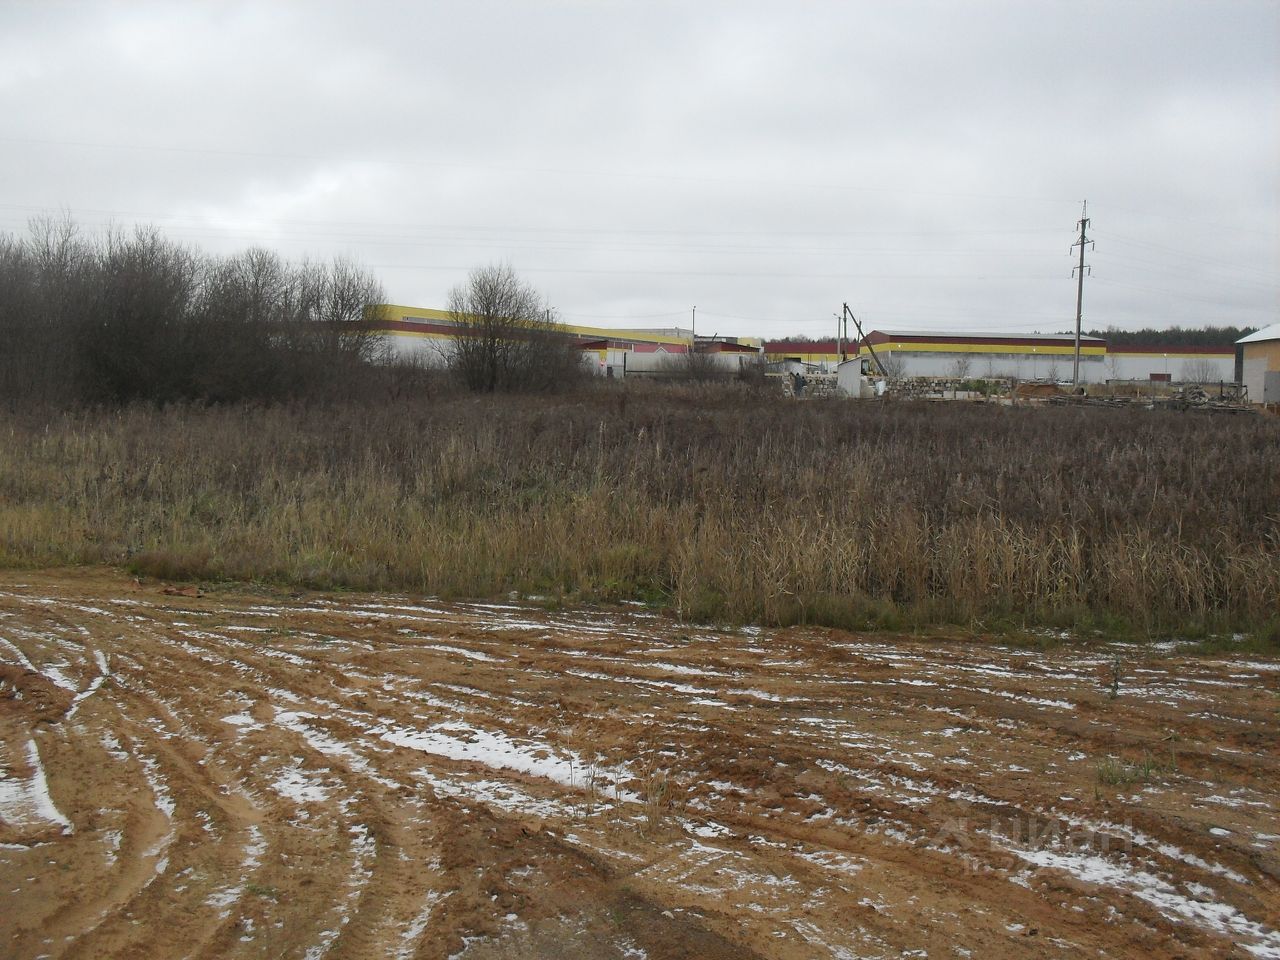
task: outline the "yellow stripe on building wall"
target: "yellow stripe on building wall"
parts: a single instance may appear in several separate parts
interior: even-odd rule
[[[569,324],[557,324],[561,329],[568,333],[588,339],[620,339],[637,340],[647,343],[679,345],[688,344],[690,338],[658,334],[641,330],[606,328]],[[421,308],[399,305],[389,304],[384,306],[386,318],[394,321],[411,322],[415,319],[429,320],[448,323],[452,320],[450,313],[444,310]]]

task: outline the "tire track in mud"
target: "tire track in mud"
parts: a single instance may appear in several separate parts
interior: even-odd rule
[[[1277,663],[1186,658],[1169,648],[1121,649],[1126,671],[1114,701],[1098,674],[1118,653],[1070,646],[1039,654],[972,643],[853,636],[835,631],[694,630],[639,611],[544,612],[522,604],[449,604],[382,597],[163,597],[104,570],[16,575],[0,591],[0,727],[9,756],[35,741],[51,800],[73,829],[13,827],[15,797],[35,776],[19,756],[0,783],[0,883],[14,909],[0,917],[0,954],[59,957],[669,957],[1024,956],[1279,955]],[[1103,783],[1102,763],[1148,772],[1128,783]]]

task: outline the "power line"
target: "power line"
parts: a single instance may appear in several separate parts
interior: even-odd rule
[[[795,273],[760,271],[689,271],[658,269],[578,268],[537,267],[521,265],[519,269],[521,273],[680,277],[695,278],[724,277],[770,279],[819,280],[873,280],[879,282],[928,281],[1035,282],[1053,282],[1060,278],[1052,276],[998,276],[963,274],[945,275],[912,274],[906,275],[831,273]],[[469,271],[474,266],[372,263],[365,265],[373,269],[437,271]]]
[[[1187,269],[1174,266],[1167,266],[1163,263],[1125,255],[1108,251],[1107,261],[1123,265],[1131,265],[1137,268],[1138,272],[1162,276],[1177,277],[1186,281],[1194,282],[1194,278],[1188,276]],[[1213,273],[1212,280],[1215,285],[1232,285],[1266,289],[1280,287],[1280,278],[1273,280],[1249,277],[1232,277]]]
[[[405,160],[379,156],[375,159],[334,157],[287,152],[230,150],[223,148],[192,147],[176,145],[110,143],[86,141],[30,138],[0,137],[0,143],[23,145],[66,147],[148,153],[171,153],[257,159],[301,160],[316,163],[355,163],[415,168],[437,168],[462,169],[472,172],[479,170],[511,174],[545,174],[576,178],[587,177],[709,184],[722,184],[748,187],[771,186],[854,193],[1047,203],[1063,203],[1063,199],[1036,196],[893,189],[859,185],[808,183],[786,179],[767,180],[744,178],[711,177],[612,170],[607,171],[540,167],[524,167],[449,160]]]
[[[560,316],[567,317],[575,317],[581,319],[591,318],[598,319],[625,320],[656,319],[662,319],[674,317],[683,317],[684,311],[675,311],[665,313],[634,315],[612,315],[593,313],[578,313],[560,312]]]
[[[1108,239],[1124,245],[1142,247],[1176,255],[1188,261],[1232,269],[1250,271],[1265,275],[1270,279],[1280,279],[1280,275],[1273,271],[1227,259],[1211,257],[1197,253],[1193,254],[1181,249],[1151,241],[1129,237],[1123,234],[1108,234]]]
[[[785,230],[772,228],[755,230],[712,230],[677,228],[641,228],[501,225],[450,224],[376,220],[324,220],[272,217],[248,219],[266,223],[308,226],[353,226],[357,227],[495,232],[528,232],[583,233],[592,235],[637,234],[708,236],[798,236],[811,237],[866,236],[950,236],[964,237],[974,235],[1045,235],[1056,232],[1053,228],[1025,228],[894,230],[877,229],[859,230]],[[100,216],[142,218],[149,220],[181,220],[207,222],[212,215],[179,214],[159,214],[146,211],[76,207],[69,208],[64,205],[0,203],[0,209],[23,210],[36,214],[84,213]]]
[[[1167,220],[1212,227],[1221,230],[1244,233],[1249,233],[1264,237],[1277,238],[1276,232],[1259,230],[1251,228],[1228,224],[1223,221],[1216,221],[1203,218],[1196,218],[1179,215],[1139,210],[1135,208],[1120,206],[1108,202],[1107,209],[1134,214],[1140,216]]]
[[[1227,306],[1222,297],[1206,297],[1120,281],[1113,280],[1100,276],[1091,277],[1094,283],[1131,289],[1139,291],[1161,295],[1177,301],[1190,300],[1221,306]],[[1236,309],[1258,309],[1250,305],[1239,305]]]

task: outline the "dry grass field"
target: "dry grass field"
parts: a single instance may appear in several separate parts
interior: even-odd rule
[[[1280,661],[1268,656],[1215,657],[1186,644],[1057,644],[1046,650],[1000,647],[955,630],[923,639],[808,627],[700,629],[632,605],[558,612],[519,602],[442,602],[391,594],[280,593],[227,587],[188,597],[107,569],[11,572],[0,578],[0,955],[18,958],[497,958],[1280,957]],[[161,483],[140,448],[135,475],[110,481]]]
[[[1137,411],[983,408],[965,404],[787,403],[743,389],[640,387],[554,397],[464,396],[448,392],[381,405],[173,407],[0,413],[0,566],[23,567],[104,562],[159,576],[270,582],[316,588],[393,589],[460,598],[504,596],[511,590],[571,601],[642,599],[693,621],[901,628],[943,623],[998,629],[1046,626],[1133,636],[1246,632],[1265,639],[1280,636],[1280,420],[1260,417],[1221,418]]]

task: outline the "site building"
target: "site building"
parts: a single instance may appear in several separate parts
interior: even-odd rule
[[[1236,382],[1235,349],[1231,344],[1218,346],[1172,345],[1108,344],[1106,354],[1108,380],[1144,380],[1203,383]]]
[[[587,367],[603,377],[658,376],[675,372],[693,351],[715,367],[730,374],[762,359],[777,371],[834,373],[842,358],[869,356],[872,349],[895,377],[979,379],[986,378],[1071,382],[1076,343],[1070,334],[945,333],[925,331],[870,331],[864,341],[810,340],[763,340],[745,337],[696,337],[689,328],[619,329],[561,323],[556,328],[575,342]],[[1237,345],[1199,346],[1109,344],[1104,338],[1081,336],[1078,382],[1153,381],[1212,383],[1238,381]],[[379,327],[397,358],[413,358],[432,365],[445,364],[459,329],[447,310],[384,304]],[[1250,395],[1257,400],[1266,390],[1263,373],[1280,371],[1280,324],[1239,341],[1240,348],[1250,350]],[[1280,402],[1280,385],[1272,384],[1270,402]]]
[[[846,356],[867,356],[872,349],[894,376],[974,379],[999,377],[1023,380],[1072,381],[1076,341],[1072,335],[951,334],[934,332],[873,330],[859,343],[841,345]],[[1079,383],[1100,383],[1117,380],[1157,380],[1210,382],[1235,381],[1234,346],[1169,346],[1111,345],[1103,338],[1081,336]],[[820,370],[834,370],[841,359],[835,339],[814,341],[792,340],[765,341],[764,350],[768,361],[801,364]]]
[[[691,350],[703,355],[718,369],[733,373],[759,358],[762,341],[757,338],[720,337],[696,337],[692,330],[677,327],[653,329],[615,329],[573,324],[557,324],[557,330],[572,340],[583,355],[583,363],[596,374],[607,377],[662,375],[678,369]],[[460,329],[448,311],[389,304],[381,307],[382,316],[377,325],[397,359],[414,359],[433,366],[444,366]]]
[[[1280,404],[1280,322],[1269,326],[1236,341],[1240,354],[1241,382],[1247,387],[1250,400],[1255,403]]]

